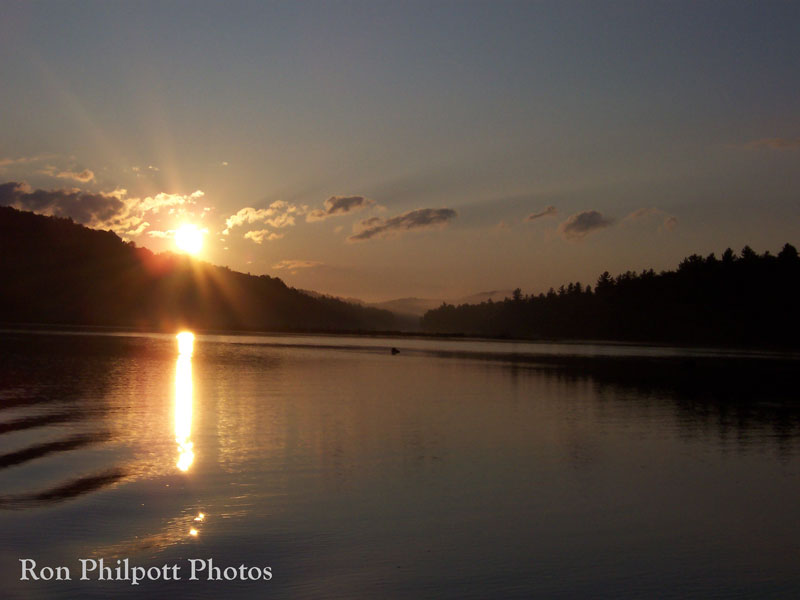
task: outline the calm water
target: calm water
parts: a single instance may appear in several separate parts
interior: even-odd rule
[[[311,336],[241,337],[197,336],[192,357],[179,355],[174,336],[0,332],[0,596],[14,598],[132,597],[169,598],[533,598],[800,597],[800,413],[794,381],[797,357],[631,346],[533,344]],[[108,582],[80,581],[80,558],[102,558],[108,567],[127,557],[132,566],[180,565],[183,581]],[[190,558],[213,559],[214,566],[271,567],[272,581],[187,581]],[[20,558],[34,559],[38,566],[69,566],[73,581],[20,582]]]

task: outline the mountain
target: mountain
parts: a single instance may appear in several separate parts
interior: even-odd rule
[[[433,299],[427,299],[412,297],[408,297],[373,303],[369,303],[369,306],[390,311],[395,314],[416,316],[420,317],[426,312],[441,305],[442,301]]]
[[[454,299],[436,299],[409,297],[368,304],[373,307],[388,310],[399,315],[408,315],[420,317],[428,311],[439,307],[443,304],[459,305],[464,304],[478,304],[489,301],[501,301],[512,296],[513,290],[494,290]]]
[[[353,304],[361,306],[367,306],[367,303],[357,298],[349,297],[344,297],[332,295],[319,292],[313,290],[301,289],[298,288],[298,291],[302,292],[302,293],[315,298],[333,298],[349,304]]]
[[[0,320],[6,323],[22,323],[130,327],[171,332],[180,327],[211,330],[292,331],[383,331],[397,329],[396,318],[388,311],[362,306],[325,296],[314,297],[287,286],[278,277],[248,275],[170,252],[157,254],[123,241],[112,232],[89,229],[64,218],[49,217],[0,206]]]

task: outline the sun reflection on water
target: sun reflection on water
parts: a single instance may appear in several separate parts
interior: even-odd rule
[[[193,351],[194,335],[190,332],[184,331],[177,334],[178,345],[179,355],[185,355],[191,357]]]
[[[193,401],[192,374],[191,358],[193,349],[194,335],[189,332],[181,332],[177,336],[179,351],[176,366],[175,389],[175,432],[179,455],[176,465],[181,471],[187,472],[194,460],[193,444],[190,439],[191,433]]]

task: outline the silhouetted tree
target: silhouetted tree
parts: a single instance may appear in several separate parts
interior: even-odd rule
[[[736,258],[734,253],[731,248],[727,248],[724,252],[722,256],[722,262],[726,264],[732,264]]]
[[[441,309],[430,311],[422,317],[423,331],[528,338],[582,338],[700,343],[798,346],[800,338],[800,313],[795,306],[800,293],[800,259],[795,248],[787,243],[776,257],[767,252],[760,256],[747,245],[739,258],[728,247],[719,261],[713,253],[704,258],[695,253],[680,262],[677,270],[658,273],[649,268],[638,274],[628,271],[613,278],[606,270],[597,280],[594,293],[577,282],[571,282],[545,294],[527,296],[524,303],[513,302],[449,307],[446,316]]]
[[[793,246],[787,243],[784,246],[778,255],[778,258],[783,261],[790,262],[798,259],[798,253],[797,249]]]

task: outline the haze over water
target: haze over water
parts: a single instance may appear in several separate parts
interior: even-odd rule
[[[492,342],[311,336],[196,336],[192,353],[179,355],[174,335],[116,335],[3,332],[0,352],[0,575],[9,598],[124,597],[145,592],[149,597],[392,598],[669,597],[792,597],[800,594],[800,507],[800,431],[796,399],[768,385],[736,390],[718,377],[688,377],[716,352],[627,346],[512,344]],[[216,566],[271,566],[273,580],[249,582],[79,582],[79,558],[103,558],[108,564],[126,556],[134,565],[186,564],[186,558],[212,558]],[[39,566],[70,566],[72,582],[19,582],[19,558],[34,558]],[[735,355],[740,365],[791,364],[797,357]],[[658,378],[650,370],[671,359],[679,366]],[[592,355],[592,368],[575,355]]]

